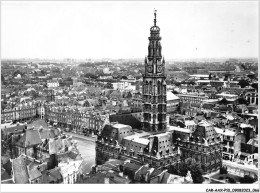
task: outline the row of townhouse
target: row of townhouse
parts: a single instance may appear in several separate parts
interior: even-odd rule
[[[25,121],[30,119],[41,115],[42,107],[42,105],[41,104],[34,101],[27,103],[19,104],[12,108],[7,108],[2,111],[1,112],[1,122],[16,121]]]
[[[189,101],[187,102],[195,103],[199,103],[203,101],[203,100],[207,100],[209,97],[204,94],[200,93],[202,94],[194,93],[189,93],[185,94],[180,94],[176,95],[180,98],[181,101],[185,102]]]
[[[108,115],[100,115],[99,113],[90,111],[85,112],[80,110],[77,108],[73,108],[58,106],[46,106],[45,111],[45,119],[51,124],[58,127],[80,134],[94,133],[95,134],[100,131],[103,125],[103,124],[108,117]]]

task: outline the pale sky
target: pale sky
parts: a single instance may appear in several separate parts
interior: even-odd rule
[[[148,49],[148,38],[154,17],[153,10],[157,8],[157,24],[161,28],[162,46],[162,53],[166,59],[187,58],[209,58],[232,57],[258,57],[258,37],[259,31],[258,22],[258,2],[232,2],[213,2],[207,1],[196,2],[160,1],[140,2],[135,1],[129,2],[118,1],[110,2],[101,1],[95,2],[88,1],[42,2],[2,2],[1,9],[1,58],[108,58],[116,59],[119,58],[143,58],[147,55]]]

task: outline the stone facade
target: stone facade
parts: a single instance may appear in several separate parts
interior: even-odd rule
[[[186,136],[188,135],[182,135],[187,138],[177,138],[173,136],[174,141],[174,145],[180,148],[181,154],[181,159],[186,160],[184,159],[191,158],[195,158],[196,161],[201,163],[201,166],[204,174],[214,172],[212,171],[217,171],[222,165],[222,150],[221,139],[220,137],[215,130],[213,126],[207,123],[202,121],[198,126],[196,130],[188,137]],[[172,134],[175,135],[175,133]]]
[[[160,41],[161,40],[160,33],[160,28],[156,24],[156,12],[155,14],[154,25],[150,29],[150,33],[148,51],[148,57],[145,58],[145,72],[143,75],[143,86],[142,84],[143,92],[143,124],[143,129],[147,131],[158,131],[166,129],[166,114],[167,110],[166,103],[167,105],[166,92],[166,85],[165,78],[166,80],[165,67],[165,62],[162,58],[161,49],[162,49]]]

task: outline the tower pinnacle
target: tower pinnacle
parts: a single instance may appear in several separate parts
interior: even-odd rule
[[[157,10],[155,8],[154,11],[154,26],[156,26],[156,22],[157,22],[156,18],[156,14]]]

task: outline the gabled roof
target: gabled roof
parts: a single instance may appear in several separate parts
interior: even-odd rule
[[[1,171],[1,181],[6,180],[11,178],[11,176],[5,171],[6,170],[2,168]]]
[[[171,174],[167,172],[165,172],[162,179],[160,183],[165,184],[167,184],[167,182]]]
[[[82,160],[83,158],[78,154],[74,152],[70,151],[69,153],[68,151],[68,157],[69,157],[74,160]]]
[[[141,167],[139,171],[138,170],[139,175],[146,175],[149,171],[150,169],[151,171],[151,168],[147,166],[146,167],[145,165]]]
[[[159,170],[155,168],[152,172],[150,176],[151,179],[158,176],[158,175],[162,175],[161,174],[165,172],[160,170]]]
[[[16,184],[24,184],[29,183],[29,176],[25,162],[22,156],[19,157],[13,160],[13,170],[14,180]]]
[[[56,136],[54,130],[50,129],[39,129],[39,132],[41,139],[55,138]]]
[[[33,180],[38,178],[42,176],[41,172],[35,167],[34,167],[28,171],[30,180]]]
[[[3,133],[3,134],[8,135],[8,134],[16,132],[16,130],[19,131],[23,131],[21,130],[26,129],[26,126],[24,125],[20,125],[18,126],[14,126],[10,127],[2,128],[1,129]]]
[[[123,167],[128,168],[132,170],[136,171],[141,167],[143,166],[132,163],[128,163],[128,162],[123,165],[125,166]]]
[[[48,174],[47,176],[47,172],[44,172],[42,175],[42,184],[49,184],[50,180]]]
[[[10,159],[7,157],[2,155],[1,160],[1,162],[2,166],[9,175],[11,175],[12,167],[12,165]]]
[[[110,115],[109,117],[109,121],[112,122],[117,122],[125,125],[129,125],[133,128],[135,128],[140,129],[141,127],[141,121],[135,117],[135,116],[130,113],[125,113],[127,114],[120,114]]]
[[[209,142],[211,142],[213,138],[215,142],[217,139],[218,135],[214,127],[209,123],[205,121],[203,121],[199,123],[197,128],[194,132],[194,134],[193,132],[194,140],[197,140],[198,139],[200,143],[204,143],[203,139],[204,140],[209,140]]]
[[[181,99],[170,91],[167,91],[167,96],[166,94],[167,101],[173,100],[177,100]]]
[[[28,147],[41,144],[42,142],[41,138],[40,137],[39,131],[37,130],[26,130],[26,131],[21,137],[18,141],[17,144],[18,145],[22,147]]]
[[[52,176],[55,180],[53,181],[56,181],[62,179],[62,176],[60,172],[60,168],[57,167],[49,171],[51,178]]]
[[[118,90],[113,91],[110,95],[110,98],[114,98],[112,97],[118,98],[122,97],[122,95],[120,91]]]
[[[84,184],[104,184],[104,180],[106,176],[106,174],[102,172],[99,172],[95,174],[90,174],[87,176],[89,177],[83,180],[84,182]]]

